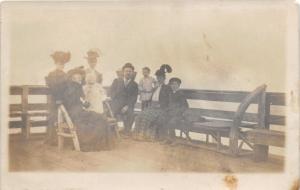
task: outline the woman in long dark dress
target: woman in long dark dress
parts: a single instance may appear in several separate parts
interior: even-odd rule
[[[57,121],[57,106],[61,101],[62,91],[63,93],[65,83],[67,80],[67,75],[64,71],[64,67],[67,62],[69,62],[71,56],[70,52],[56,51],[50,56],[54,59],[53,60],[55,65],[55,70],[51,71],[45,78],[46,84],[49,88],[49,90],[51,97],[50,111],[49,118],[49,124],[47,128],[47,133],[45,141],[46,144],[55,145],[57,144],[56,123]]]
[[[65,89],[63,95],[62,101],[76,128],[81,148],[84,151],[91,151],[95,150],[106,149],[110,147],[111,137],[111,131],[107,122],[106,118],[101,114],[92,111],[88,111],[84,109],[85,104],[83,100],[84,98],[84,94],[82,88],[82,81],[84,77],[84,70],[80,68],[76,68],[69,71],[68,74],[70,80],[66,84]]]

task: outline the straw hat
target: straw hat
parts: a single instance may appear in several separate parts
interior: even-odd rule
[[[98,58],[101,54],[100,50],[97,48],[93,48],[91,49],[87,52],[87,56],[84,57],[86,58]]]

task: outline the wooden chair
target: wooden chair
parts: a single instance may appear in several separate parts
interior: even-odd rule
[[[107,118],[108,123],[111,128],[112,129],[114,134],[117,139],[120,139],[120,136],[118,126],[118,121],[114,115],[114,114],[112,110],[110,105],[110,101],[109,100],[105,100],[104,102],[103,100],[104,113]]]
[[[61,150],[63,148],[64,144],[64,139],[67,138],[71,138],[73,142],[74,147],[76,151],[80,151],[80,146],[78,138],[76,131],[76,129],[64,106],[61,103],[58,108],[58,126],[57,130],[58,140],[58,148]]]
[[[246,143],[250,148],[254,149],[253,145],[251,144],[240,129],[243,127],[248,128],[252,128],[257,124],[260,128],[264,128],[264,117],[265,93],[266,85],[261,85],[244,98],[244,99],[240,104],[236,112],[232,121],[218,120],[209,120],[205,122],[195,122],[192,127],[188,132],[195,132],[204,133],[212,136],[215,140],[217,144],[217,152],[228,153],[235,156],[238,155],[242,147],[243,143]],[[258,105],[258,123],[249,123],[243,122],[243,117],[250,104],[255,102],[257,99]],[[223,136],[229,137],[229,151],[222,151],[223,145],[221,139],[222,135]],[[238,145],[240,139],[243,141]]]

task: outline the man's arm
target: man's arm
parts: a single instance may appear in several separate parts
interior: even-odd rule
[[[130,90],[128,101],[127,105],[131,108],[134,109],[135,104],[137,100],[138,92],[138,87],[137,83],[134,82],[131,89]]]

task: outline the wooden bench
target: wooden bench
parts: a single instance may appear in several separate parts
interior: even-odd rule
[[[239,103],[238,111],[232,111],[212,109],[198,108],[190,108],[191,111],[207,119],[205,122],[194,122],[190,128],[179,129],[183,132],[185,132],[187,139],[191,142],[197,142],[189,136],[189,132],[201,133],[206,135],[206,139],[205,143],[208,144],[208,137],[211,136],[215,139],[217,145],[214,147],[203,145],[198,143],[200,147],[206,148],[224,153],[229,153],[235,156],[249,152],[242,150],[243,144],[247,144],[249,148],[253,150],[254,159],[257,161],[267,160],[268,156],[268,146],[276,146],[283,147],[284,143],[284,132],[278,131],[270,130],[270,125],[279,125],[283,126],[285,123],[285,115],[275,115],[271,114],[271,106],[285,106],[285,97],[283,93],[275,93],[269,92],[265,93],[266,86],[262,85],[252,92],[224,91],[198,90],[182,89],[188,100],[199,100],[212,102],[235,103]],[[258,105],[258,113],[247,113],[246,111],[250,104],[254,104]],[[229,139],[229,146],[223,146],[221,139],[223,137]]]

